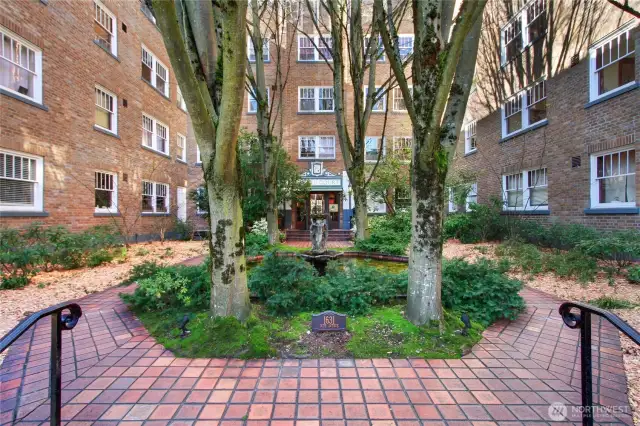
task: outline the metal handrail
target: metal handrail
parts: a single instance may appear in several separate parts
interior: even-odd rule
[[[62,330],[72,330],[77,324],[82,315],[82,310],[78,304],[66,302],[42,310],[31,315],[26,319],[20,323],[7,334],[0,339],[0,354],[4,351],[39,320],[48,316],[52,316],[51,331],[50,372],[49,391],[51,403],[50,408],[50,424],[57,426],[61,424],[61,347],[62,340],[61,335]],[[64,314],[65,309],[69,311],[69,314]]]
[[[592,426],[594,418],[592,380],[591,332],[591,314],[595,314],[606,319],[620,331],[635,343],[640,346],[640,333],[623,320],[618,316],[608,311],[584,303],[576,302],[565,302],[560,306],[559,311],[565,324],[572,329],[580,329],[581,365],[582,422],[583,426]],[[572,312],[573,309],[578,309],[580,313]]]

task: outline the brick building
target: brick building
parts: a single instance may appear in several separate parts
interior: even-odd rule
[[[280,212],[281,226],[286,229],[308,229],[310,208],[320,206],[329,216],[329,229],[350,229],[354,204],[337,134],[333,98],[333,77],[331,69],[322,57],[326,53],[317,28],[326,29],[325,40],[331,44],[329,19],[319,7],[317,1],[311,1],[318,24],[314,25],[307,9],[303,7],[299,16],[295,10],[290,16],[294,22],[289,22],[282,43],[278,47],[271,39],[264,53],[266,82],[269,89],[270,102],[282,102],[283,146],[300,171],[302,178],[311,182],[311,191],[306,201],[292,205],[288,202]],[[412,135],[412,126],[399,90],[390,89],[383,99],[379,101],[373,109],[367,129],[367,156],[370,164],[375,164],[380,146],[385,156],[394,153],[409,161]],[[413,52],[413,26],[409,10],[404,16],[399,28],[401,54],[408,56]],[[240,126],[251,133],[256,131],[256,107],[247,91],[245,95],[245,105]],[[383,54],[376,63],[376,87],[386,87],[392,73],[388,59]],[[283,94],[277,93],[274,85],[276,69],[275,49],[279,49],[282,68],[288,70],[287,82]],[[353,88],[348,76],[345,80],[346,116],[349,132],[353,136]],[[191,190],[197,189],[202,184],[202,173],[199,164],[190,163],[189,181]],[[363,22],[366,27],[371,21],[372,1],[365,0],[363,7]],[[190,206],[189,211],[198,229],[206,229],[206,223],[198,215],[195,207]],[[386,210],[385,205],[370,200],[369,214],[383,214]],[[197,148],[194,139],[189,135],[190,158],[197,158]],[[384,123],[385,109],[387,117],[383,144],[381,140]],[[248,39],[249,60],[253,47]],[[346,58],[347,41],[343,40]],[[274,134],[279,134],[280,128],[276,126]],[[348,75],[348,64],[344,71]]]
[[[535,0],[524,2],[490,0],[485,12],[475,80],[454,162],[453,175],[472,183],[472,190],[466,201],[486,203],[495,198],[502,201],[504,212],[543,221],[579,223],[604,229],[640,228],[638,201],[640,194],[640,159],[637,154],[640,132],[640,57],[637,53],[640,40],[639,20],[606,2],[590,1],[581,3]],[[449,206],[450,211],[465,209],[464,205],[457,206],[453,196]]]
[[[115,224],[126,229],[131,238],[142,238],[158,234],[161,228],[171,227],[175,216],[186,219],[186,193],[188,170],[186,154],[187,114],[180,104],[177,86],[162,39],[151,15],[142,10],[140,2],[129,0],[34,0],[0,2],[0,226],[20,227],[36,221],[49,225],[66,225],[75,231],[102,224]]]

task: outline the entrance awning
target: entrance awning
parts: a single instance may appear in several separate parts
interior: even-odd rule
[[[320,173],[314,173],[314,166],[319,163],[312,163],[312,167],[300,175],[302,179],[307,180],[311,183],[311,191],[342,191],[343,189],[342,175],[335,174],[323,168],[322,166],[318,167],[316,166],[315,171]]]

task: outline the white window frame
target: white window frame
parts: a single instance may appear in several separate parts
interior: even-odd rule
[[[103,188],[98,188],[98,183],[97,181],[99,173],[105,175],[110,175],[113,179],[113,187],[110,191],[112,192],[111,206],[101,208],[94,205],[96,213],[105,213],[116,214],[118,211],[118,174],[112,172],[100,170],[96,170],[94,173],[94,190],[110,190]],[[95,205],[95,199],[94,202]]]
[[[548,118],[539,121],[531,124],[529,118],[529,111],[530,107],[546,99],[547,97],[546,90],[547,80],[543,78],[530,86],[518,92],[511,96],[502,104],[501,111],[502,133],[503,138],[516,134],[533,126],[539,126],[548,122]],[[511,103],[517,108],[519,102],[520,111],[519,111],[522,115],[522,124],[521,128],[508,133],[507,118],[515,114],[516,113],[511,113],[508,117],[506,114],[507,105]],[[537,98],[534,104],[529,105],[529,99],[534,96]]]
[[[94,21],[108,32],[112,36],[110,52],[112,55],[117,57],[118,52],[117,45],[117,36],[118,30],[117,20],[115,16],[102,2],[98,0],[94,0]],[[97,16],[97,10],[98,8],[111,19],[112,28],[110,29],[106,28],[100,21]]]
[[[140,201],[142,204],[142,196],[149,194],[144,194],[144,184],[148,183],[152,185],[152,195],[151,193],[152,201],[152,211],[142,211],[141,214],[143,215],[166,214],[170,213],[170,188],[169,184],[157,182],[146,180],[142,180],[142,186],[141,197]],[[157,204],[158,188],[161,185],[166,187],[165,203],[165,211],[158,211],[156,204]]]
[[[145,129],[142,125],[142,146],[149,149],[162,154],[169,156],[170,154],[170,131],[168,126],[164,123],[158,120],[154,117],[148,114],[143,112],[142,115],[143,124],[145,117],[152,121],[152,135],[151,146],[145,145]],[[158,124],[166,129],[166,151],[159,150],[157,138],[158,138]]]
[[[547,196],[547,205],[534,206],[530,203],[531,199],[530,190],[536,187],[540,188],[544,187],[549,188],[549,182],[548,167],[540,167],[520,171],[520,172],[507,175],[502,175],[503,201],[503,211],[549,211],[549,193]],[[508,206],[507,176],[517,176],[520,175],[520,180],[522,187],[522,207],[515,207]],[[544,171],[546,183],[533,186],[531,186],[531,182],[529,182],[529,172],[536,172],[539,171]]]
[[[635,41],[633,37],[633,29],[640,20],[632,20],[621,27],[605,38],[589,48],[589,87],[590,101],[595,101],[601,98],[611,96],[633,86],[637,83],[635,78],[630,82],[602,94],[598,94],[599,88],[599,83],[598,72],[608,66],[636,52],[635,45]],[[604,66],[599,69],[597,67],[597,50],[610,43],[615,39],[619,39],[623,34],[627,34],[627,46],[633,46],[633,50],[627,52],[624,56],[620,57]]]
[[[247,91],[248,96],[248,100],[247,113],[252,114],[256,114],[257,112],[257,102],[254,98],[250,90]],[[270,88],[268,87],[266,88],[268,105],[270,105]],[[256,108],[252,110],[252,100],[254,104],[255,102]]]
[[[176,85],[177,100],[177,104],[178,108],[185,112],[187,112],[186,103],[180,89],[178,85]]]
[[[474,198],[477,200],[472,203],[477,203],[478,190],[477,189],[477,182],[471,183],[471,187],[467,195],[465,202],[465,207],[466,211],[469,211],[469,207],[472,202],[472,198]]]
[[[393,99],[393,111],[396,112],[407,112],[406,103],[405,103],[401,88],[397,86],[392,89]],[[405,106],[403,109],[399,108],[397,108],[397,104],[398,100],[403,102]],[[408,85],[409,89],[412,95],[413,89],[412,85]]]
[[[454,188],[449,187],[448,198],[448,212],[451,213],[456,213],[458,210],[454,197],[455,193]]]
[[[530,23],[534,21],[541,14],[547,12],[547,0],[530,0],[503,26],[500,29],[500,44],[501,64],[504,65],[508,62],[506,55],[507,40],[506,33],[508,28],[517,23],[519,26],[519,32],[513,34],[509,41],[514,40],[518,37],[521,41],[521,45],[520,52],[524,51],[527,47],[536,40],[529,40],[529,32],[528,30]],[[536,14],[529,22],[528,15],[530,10]]]
[[[197,203],[196,205],[196,215],[202,215],[206,214],[206,210],[201,209],[199,205]],[[199,186],[196,190],[196,191],[200,197],[206,188],[203,186]]]
[[[256,63],[256,58],[252,38],[249,36],[247,36],[247,58],[250,63]],[[270,62],[270,41],[268,37],[263,37],[263,62],[267,63]]]
[[[331,135],[302,135],[298,137],[298,160],[311,160],[315,161],[330,160],[334,160],[336,157],[336,140],[335,136]],[[315,139],[315,157],[301,157],[301,143],[303,138],[308,139]],[[333,143],[333,157],[320,157],[320,142],[321,138],[330,138]]]
[[[375,140],[377,149],[379,150],[381,142],[382,144],[382,154],[381,159],[385,157],[386,153],[386,138],[384,138],[380,136],[366,136],[365,139],[364,148],[363,146],[364,152],[365,163],[376,163],[378,159],[374,160],[368,160],[367,157],[367,143],[371,140]]]
[[[157,56],[148,48],[142,43],[142,48],[141,52],[147,51],[148,56],[152,58],[151,77],[152,82],[147,82],[150,84],[166,97],[170,97],[170,75],[169,68],[162,61],[158,60]],[[159,78],[158,73],[158,64],[166,70],[166,81],[165,88],[164,93],[158,89],[157,80]],[[141,64],[142,62],[144,53],[141,53]]]
[[[401,160],[399,160],[405,163],[411,163],[412,151],[413,136],[394,136],[393,139],[393,151],[394,155],[400,149],[398,146],[398,141],[402,140],[404,142],[408,141],[410,142],[409,147],[409,159]]]
[[[27,179],[26,180],[34,183],[34,188],[33,205],[30,206],[22,204],[16,205],[0,205],[0,212],[43,212],[44,186],[44,161],[43,157],[32,155],[27,153],[9,150],[0,147],[0,153],[7,155],[25,158],[29,160],[35,160],[35,180]],[[17,179],[21,181],[26,179]]]
[[[384,113],[387,107],[387,103],[388,91],[386,91],[382,97],[378,99],[379,100],[372,105],[371,113]],[[364,96],[364,100],[365,106],[368,96],[369,86],[367,84],[363,89]],[[381,87],[381,86],[376,86],[375,88],[376,94]],[[381,109],[375,107],[376,104],[381,103]]]
[[[118,134],[118,99],[116,95],[103,87],[99,85],[95,85],[94,94],[96,89],[111,97],[112,101],[113,111],[111,111],[112,123],[112,129],[105,128],[95,123],[94,124],[96,127],[106,132],[116,135]],[[98,105],[97,100],[95,106],[102,108],[106,110],[102,105]]]
[[[180,133],[176,133],[176,159],[183,162],[186,162],[187,142],[186,136]],[[178,156],[180,145],[181,141],[182,143],[182,156]]]
[[[465,125],[465,154],[477,151],[477,122],[478,121],[474,120]]]
[[[298,86],[298,113],[309,113],[330,112],[334,112],[335,106],[335,93],[333,93],[333,86],[317,86],[313,87],[309,86]],[[302,110],[301,106],[302,102],[301,93],[302,90],[309,90],[309,89],[313,90],[314,96],[314,110]],[[324,88],[331,90],[334,96],[332,98],[332,109],[320,109],[321,102],[320,101],[320,96]],[[321,98],[324,99],[328,99],[330,98]],[[306,99],[311,99],[309,98],[303,98]]]
[[[635,151],[635,156],[639,155],[637,151],[633,146],[630,147],[618,148],[610,150],[594,153],[590,155],[590,205],[592,209],[605,208],[613,208],[636,207],[638,201],[626,202],[621,202],[599,203],[599,190],[597,172],[597,158],[623,152]],[[636,175],[638,170],[636,170],[632,173],[628,173],[615,175],[616,176],[623,176]],[[631,165],[629,161],[628,154],[627,155],[627,162]],[[632,165],[636,168],[636,161]]]
[[[325,48],[321,40],[323,39],[327,40],[331,40],[330,48],[333,49],[333,41],[330,34],[326,34],[322,35],[298,35],[298,39],[297,58],[298,62],[324,62],[325,58],[321,55],[319,50]],[[311,46],[305,46],[306,49],[314,48],[314,59],[301,59],[300,54],[300,39],[307,39],[312,41]],[[333,62],[332,54],[331,57],[326,60],[329,62]]]
[[[4,27],[0,26],[0,61],[6,61],[25,70],[33,75],[34,80],[33,85],[34,91],[33,96],[26,95],[5,86],[0,86],[3,89],[21,98],[27,99],[42,105],[42,84],[42,50],[38,47],[9,30]],[[30,50],[34,56],[34,60],[35,72],[24,67],[20,64],[14,62],[4,57],[4,47],[3,36],[6,37]]]
[[[196,142],[196,160],[195,164],[197,165],[201,165],[202,164],[201,153],[200,149],[198,144]]]
[[[382,63],[386,62],[386,56],[381,36],[379,36],[378,49],[377,55],[379,55],[376,61]],[[367,48],[369,41],[371,37],[370,35],[364,37],[363,52],[365,57],[365,61],[369,63],[369,57]]]
[[[409,56],[413,54],[415,47],[415,38],[414,34],[398,34],[398,49],[400,56],[402,62],[406,61]],[[401,42],[406,41],[408,42],[410,39],[411,43],[411,47],[409,48],[405,46],[401,46]],[[407,49],[411,49],[407,54],[402,51]]]

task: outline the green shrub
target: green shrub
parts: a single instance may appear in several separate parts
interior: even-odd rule
[[[595,259],[586,255],[578,250],[574,249],[566,252],[558,251],[554,253],[546,254],[543,259],[544,271],[550,271],[560,277],[575,277],[579,282],[586,283],[594,281],[598,271],[598,266]]]
[[[637,305],[629,301],[608,296],[603,296],[597,299],[591,300],[587,303],[602,309],[608,310],[615,309],[629,309],[633,308]]]
[[[255,256],[265,254],[270,248],[267,234],[258,233],[250,232],[245,235],[245,254],[248,256]]]
[[[443,234],[445,238],[454,238],[458,239],[463,243],[474,243],[499,240],[503,239],[506,233],[506,218],[501,215],[502,207],[502,203],[494,199],[490,204],[480,204],[472,203],[469,207],[469,212],[449,215],[446,219],[443,226]]]
[[[105,249],[100,249],[95,251],[89,255],[86,262],[88,267],[95,267],[113,260],[115,256],[113,252],[109,250]]]
[[[640,284],[640,265],[636,265],[628,268],[627,267],[627,272],[626,276],[628,281],[631,283],[636,284]]]
[[[159,264],[154,261],[144,261],[143,263],[133,266],[130,272],[128,278],[121,284],[129,284],[137,281],[142,279],[150,277],[157,273],[164,266]]]
[[[631,230],[632,231],[622,231],[604,234],[597,238],[584,241],[577,244],[577,248],[587,255],[603,261],[609,267],[615,267],[618,271],[623,268],[630,265],[634,259],[640,258],[640,232]]]
[[[488,325],[499,319],[505,318],[513,321],[525,306],[524,301],[518,293],[522,287],[522,283],[506,276],[501,265],[485,259],[480,259],[475,263],[468,263],[461,259],[444,262],[442,276],[442,302],[444,308],[467,313],[473,321]]]
[[[194,227],[192,222],[188,220],[184,221],[177,219],[176,220],[174,228],[174,232],[176,233],[179,240],[186,241],[191,240],[193,237]]]
[[[28,284],[32,276],[36,274],[38,270],[38,265],[42,264],[42,247],[35,245],[29,246],[26,242],[24,236],[16,230],[12,229],[0,229],[0,273],[2,274],[0,282],[0,288],[5,289],[12,289],[24,287]]]
[[[210,294],[210,277],[205,266],[182,266],[160,267],[150,262],[131,275],[145,278],[137,278],[138,286],[133,294],[122,297],[137,310],[146,311],[155,311],[175,307],[200,308],[208,306]],[[152,271],[152,275],[148,275]]]
[[[407,211],[399,211],[394,215],[387,215],[374,217],[370,221],[369,237],[363,240],[356,241],[355,246],[358,250],[369,252],[374,252],[401,255],[406,255],[407,247],[411,238],[411,213]]]

